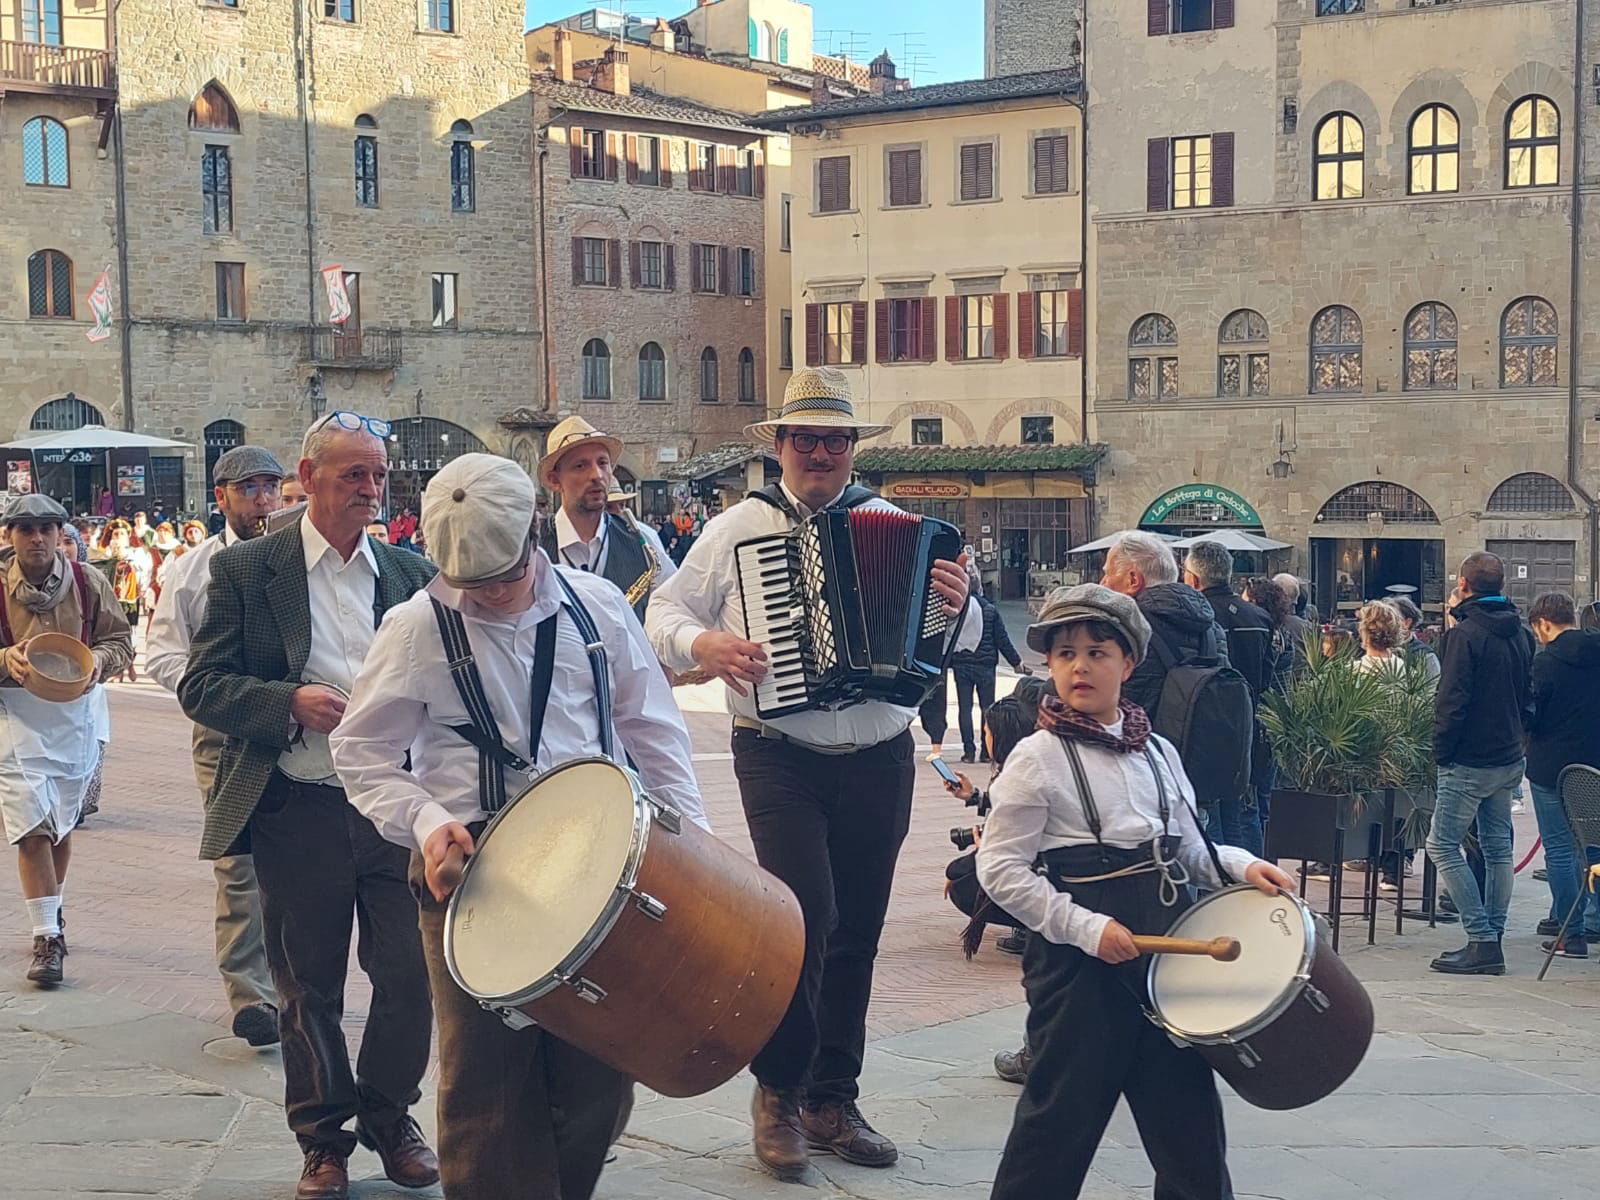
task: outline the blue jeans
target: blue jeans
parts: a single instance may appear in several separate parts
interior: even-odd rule
[[[1600,906],[1588,897],[1584,864],[1600,860],[1600,847],[1588,847],[1580,860],[1578,849],[1556,788],[1530,783],[1552,896],[1552,918],[1558,922],[1565,920],[1575,901],[1578,905],[1568,926],[1568,936],[1575,939],[1587,937],[1586,928],[1600,925]]]
[[[1259,857],[1264,853],[1264,838],[1261,814],[1255,804],[1255,796],[1222,798],[1215,805],[1215,822],[1209,831],[1219,844],[1240,847]]]
[[[1521,779],[1525,765],[1521,759],[1508,766],[1479,768],[1457,765],[1439,767],[1437,802],[1425,848],[1457,908],[1470,942],[1497,942],[1503,937],[1513,882],[1511,792]],[[1485,867],[1485,881],[1481,891],[1461,846],[1476,817]]]

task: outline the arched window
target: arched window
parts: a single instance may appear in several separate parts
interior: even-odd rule
[[[1506,188],[1549,186],[1559,183],[1559,144],[1560,124],[1559,111],[1553,101],[1544,96],[1526,96],[1511,107],[1508,115],[1506,130]]]
[[[73,268],[71,260],[58,250],[46,249],[32,254],[27,263],[30,317],[72,319],[74,315]]]
[[[450,162],[452,212],[475,212],[475,149],[472,141],[473,129],[470,123],[465,120],[456,120],[450,130],[451,141]]]
[[[238,422],[227,418],[210,422],[204,429],[205,471],[204,481],[208,485],[214,484],[214,468],[218,457],[244,442],[244,427]]]
[[[1265,395],[1270,394],[1269,357],[1267,349],[1268,326],[1264,317],[1254,310],[1240,309],[1230,314],[1219,327],[1218,372],[1218,396]]]
[[[718,357],[714,347],[705,347],[700,358],[700,394],[703,402],[715,402],[719,400],[719,380]]]
[[[354,140],[354,180],[356,204],[360,207],[375,208],[379,207],[379,185],[377,125],[371,115],[363,114],[354,121],[358,132]]]
[[[757,29],[757,58],[762,61],[773,61],[776,37],[771,23],[760,22]]]
[[[1414,116],[1410,124],[1409,177],[1408,189],[1411,194],[1455,193],[1459,186],[1460,135],[1457,115],[1445,105],[1426,106]]]
[[[749,347],[741,349],[738,358],[738,400],[742,403],[754,403],[756,399],[756,381],[755,360],[753,352]]]
[[[1129,330],[1129,376],[1128,393],[1130,399],[1172,399],[1178,395],[1177,333],[1174,323],[1163,314],[1153,313],[1140,317]]]
[[[1556,313],[1552,305],[1540,297],[1521,297],[1509,304],[1503,315],[1501,333],[1501,387],[1526,387],[1555,386],[1557,382],[1557,351],[1558,333]]]
[[[1314,199],[1319,200],[1335,200],[1359,198],[1364,194],[1364,131],[1360,121],[1351,113],[1339,112],[1325,117],[1316,128],[1314,139]]]
[[[190,109],[188,122],[191,129],[237,133],[240,129],[238,114],[234,104],[220,85],[213,81],[207,85],[195,99]]]
[[[1367,481],[1347,487],[1336,494],[1318,511],[1316,522],[1368,522],[1376,515],[1386,524],[1436,525],[1440,523],[1435,511],[1420,495],[1401,485],[1386,481]]]
[[[781,28],[778,33],[776,43],[776,61],[780,64],[787,65],[789,61],[789,32],[788,28]]]
[[[104,418],[98,408],[68,392],[66,396],[54,399],[43,404],[33,413],[29,426],[31,431],[63,432],[75,430],[88,425],[105,425]]]
[[[60,122],[48,117],[36,117],[26,122],[23,127],[22,158],[25,185],[64,187],[69,186],[68,138],[65,126]]]
[[[603,340],[597,338],[588,340],[582,351],[582,380],[581,395],[583,399],[604,400],[611,398],[611,362],[609,348]]]
[[[1310,388],[1311,392],[1359,392],[1362,388],[1362,327],[1360,319],[1354,311],[1344,306],[1335,305],[1322,309],[1314,319],[1311,328],[1311,357]]]
[[[666,364],[663,349],[656,342],[647,342],[640,348],[638,365],[639,375],[639,397],[641,401],[664,401],[666,397]]]
[[[1458,326],[1456,316],[1448,306],[1435,302],[1426,302],[1414,308],[1407,318],[1404,330],[1404,390],[1450,390],[1458,387],[1457,354]]]
[[[748,20],[748,44],[747,49],[749,58],[754,61],[760,59],[760,49],[761,29],[757,22],[752,18]]]
[[[393,420],[389,441],[388,509],[394,514],[408,507],[420,512],[422,491],[433,474],[454,458],[467,453],[487,453],[488,447],[472,431],[448,421],[431,417],[406,417]]]
[[[1493,490],[1488,502],[1487,512],[1539,513],[1568,513],[1576,510],[1571,494],[1560,481],[1546,474],[1535,472],[1526,472],[1509,477]]]

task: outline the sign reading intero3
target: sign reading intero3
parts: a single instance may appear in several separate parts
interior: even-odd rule
[[[1139,522],[1143,526],[1162,524],[1173,510],[1185,504],[1198,503],[1216,504],[1231,511],[1242,524],[1257,526],[1262,524],[1260,517],[1251,505],[1235,493],[1213,484],[1198,483],[1171,489],[1148,507]]]

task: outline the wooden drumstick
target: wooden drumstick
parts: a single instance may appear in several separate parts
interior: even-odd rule
[[[443,861],[437,871],[437,878],[440,885],[448,894],[460,886],[464,876],[466,857],[459,843],[452,842],[447,845]]]
[[[1162,953],[1209,956],[1219,961],[1230,962],[1237,960],[1241,952],[1241,944],[1236,938],[1220,937],[1207,940],[1151,936],[1133,936],[1132,940],[1141,954],[1157,954]]]

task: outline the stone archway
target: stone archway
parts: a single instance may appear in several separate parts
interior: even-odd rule
[[[466,453],[483,453],[488,451],[486,444],[471,431],[451,422],[431,417],[406,417],[392,421],[389,445],[388,509],[391,515],[408,507],[420,513],[422,492],[433,475],[452,459]]]

